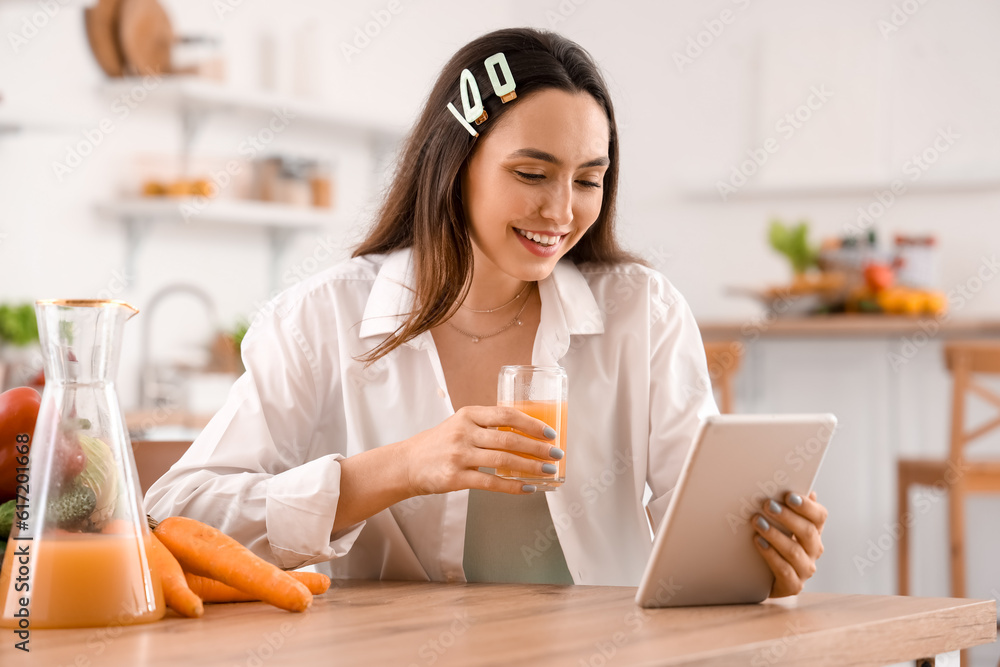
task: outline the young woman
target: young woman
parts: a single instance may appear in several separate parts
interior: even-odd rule
[[[373,228],[352,259],[288,290],[257,318],[242,343],[246,372],[190,450],[146,495],[147,508],[155,518],[184,514],[217,526],[272,562],[289,569],[314,564],[334,577],[637,585],[652,547],[643,491],[652,491],[648,509],[654,524],[663,517],[696,426],[715,410],[700,334],[686,302],[664,277],[621,249],[614,233],[620,147],[610,95],[596,65],[580,46],[553,33],[514,29],[493,32],[466,45],[445,65],[403,150],[397,174]],[[761,508],[756,547],[776,575],[772,596],[796,594],[815,570],[826,511],[812,496],[791,495]],[[512,409],[496,407],[497,372],[507,364],[561,365],[569,375],[568,452],[553,446],[553,431],[542,422]],[[503,466],[547,475],[565,454],[567,482],[549,494],[484,471]]]

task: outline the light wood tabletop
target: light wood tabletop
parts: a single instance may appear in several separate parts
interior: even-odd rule
[[[11,631],[2,631],[1,665],[151,666],[216,665],[258,667],[277,665],[563,665],[599,667],[606,665],[809,665],[878,665],[929,657],[996,640],[996,601],[809,593],[755,605],[643,610],[633,604],[636,588],[619,587],[338,581],[303,614],[291,614],[260,603],[208,605],[203,619],[182,619],[169,612],[165,619],[148,625],[66,630],[31,630],[29,655],[13,649]]]
[[[947,338],[965,338],[974,337],[993,338],[1000,337],[1000,320],[950,317],[940,319],[905,316],[866,314],[836,314],[805,317],[752,317],[739,322],[699,321],[699,328],[704,340],[776,338],[798,337],[805,338],[879,338],[920,333]]]

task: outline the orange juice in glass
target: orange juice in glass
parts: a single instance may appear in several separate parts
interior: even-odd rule
[[[566,371],[562,367],[522,366],[503,366],[498,377],[498,406],[513,407],[544,422],[556,431],[557,435],[553,444],[566,452],[566,443],[568,408],[568,387]],[[535,485],[538,491],[551,491],[564,483],[567,455],[555,463],[558,469],[556,473],[548,475],[503,468],[496,468],[496,474],[501,477]],[[528,459],[542,461],[534,456],[522,455]],[[515,430],[508,427],[502,427],[498,430]]]

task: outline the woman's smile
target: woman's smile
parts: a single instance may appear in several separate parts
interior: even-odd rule
[[[568,233],[559,234],[554,232],[533,231],[512,227],[520,243],[531,252],[542,257],[549,257],[559,252],[559,248],[567,237]]]

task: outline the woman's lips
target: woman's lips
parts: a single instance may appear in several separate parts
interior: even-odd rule
[[[515,234],[517,238],[525,248],[537,256],[542,257],[550,257],[556,254],[567,235],[558,236],[556,241],[550,245],[544,245],[533,240],[529,240],[520,231],[529,231],[514,228]],[[553,236],[548,236],[550,242]]]

